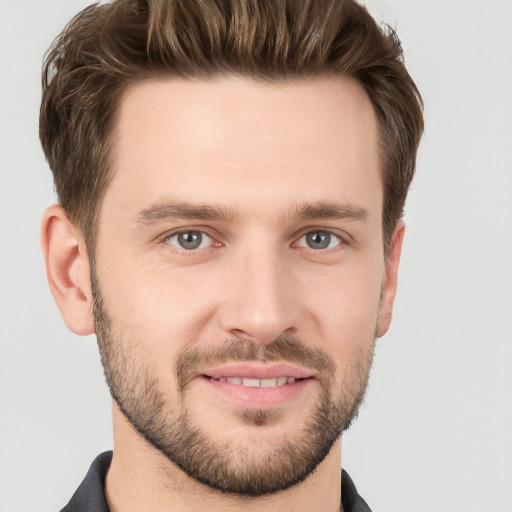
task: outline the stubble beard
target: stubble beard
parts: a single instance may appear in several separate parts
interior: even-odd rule
[[[175,366],[179,403],[172,404],[159,385],[158,378],[139,356],[144,353],[141,341],[128,340],[120,335],[105,307],[97,282],[92,271],[93,309],[96,332],[105,376],[113,399],[130,424],[146,441],[192,478],[213,490],[241,496],[261,496],[285,490],[305,480],[327,456],[334,444],[355,418],[364,397],[373,357],[374,340],[368,345],[371,349],[362,352],[339,384],[335,384],[336,366],[330,357],[319,349],[310,349],[294,336],[280,336],[265,347],[248,340],[229,340],[220,348],[186,349],[179,357]],[[320,376],[321,391],[317,404],[306,419],[300,431],[273,441],[271,446],[262,446],[261,441],[243,445],[235,440],[221,441],[214,439],[194,418],[187,405],[188,378],[196,369],[208,364],[229,361],[288,361],[315,368]],[[264,427],[276,424],[280,418],[279,409],[241,410],[239,419],[249,427]],[[341,395],[334,401],[331,393],[336,386]]]

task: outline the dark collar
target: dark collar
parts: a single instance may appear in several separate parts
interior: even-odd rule
[[[342,469],[342,498],[343,508],[345,512],[372,512],[365,500],[359,495],[355,486],[352,480],[346,471]]]
[[[101,454],[93,461],[87,474],[67,505],[60,512],[110,512],[106,500],[104,489],[104,482],[112,457],[112,451],[108,451]]]
[[[85,478],[67,505],[60,512],[109,512],[104,492],[104,480],[112,458],[112,451],[101,453],[95,460],[94,460]],[[347,472],[342,470],[342,501],[345,512],[372,512],[362,497],[360,497],[353,482]]]

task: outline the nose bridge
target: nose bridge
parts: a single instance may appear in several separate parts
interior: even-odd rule
[[[230,279],[232,280],[231,293],[223,305],[222,318],[223,328],[229,331],[232,336],[247,338],[263,343],[269,343],[282,333],[292,334],[297,328],[298,314],[298,305],[295,300],[293,276],[290,268],[286,263],[286,257],[280,250],[271,243],[261,243],[255,248],[242,251],[236,255],[231,267]]]

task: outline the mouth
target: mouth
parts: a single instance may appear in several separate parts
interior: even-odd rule
[[[273,408],[281,406],[301,396],[309,386],[313,384],[316,380],[314,373],[310,370],[289,364],[268,364],[264,365],[250,364],[238,364],[208,369],[197,376],[217,397],[237,407],[241,407],[245,409],[252,409]]]
[[[212,379],[221,382],[225,382],[246,387],[257,388],[271,388],[292,384],[298,380],[302,380],[294,377],[280,376],[281,377],[263,379],[242,377],[236,376],[230,377],[220,377],[217,379]]]

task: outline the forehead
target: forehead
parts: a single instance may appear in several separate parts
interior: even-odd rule
[[[126,210],[147,207],[153,202],[170,197],[186,201],[194,200],[210,203],[222,202],[237,209],[252,206],[267,210],[270,204],[300,203],[312,201],[341,200],[362,203],[369,202],[380,214],[382,189],[377,150],[377,122],[373,107],[363,88],[354,80],[341,77],[329,77],[280,83],[262,83],[240,78],[231,77],[212,80],[193,80],[172,79],[144,82],[129,89],[121,102],[117,126],[116,171],[104,199],[122,203]]]

